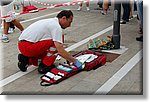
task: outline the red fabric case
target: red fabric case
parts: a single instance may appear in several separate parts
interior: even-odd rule
[[[48,86],[54,84],[56,84],[62,81],[63,80],[68,78],[80,72],[81,71],[82,71],[81,69],[80,71],[77,67],[73,67],[71,71],[65,71],[61,69],[57,68],[53,68],[50,72],[51,73],[58,76],[61,76],[61,78],[57,80],[54,79],[56,78],[49,78],[49,77],[47,78],[51,80],[46,80],[42,77],[46,77],[46,74],[41,77],[41,81],[42,80],[40,84],[42,85],[40,86]],[[83,70],[88,71],[93,70],[91,69],[95,69],[105,64],[106,62],[106,56],[103,54],[99,52],[95,52],[90,50],[84,50],[86,51],[82,51],[74,55],[73,56],[75,57],[86,54],[93,54],[98,56],[97,58],[90,62],[86,62],[85,64],[85,68]],[[71,67],[68,65],[63,65],[66,66],[69,68]]]
[[[60,79],[56,80],[53,78],[51,78],[47,76],[46,75],[45,73],[41,78],[41,80],[42,80],[40,84],[42,85],[40,86],[48,86],[54,84],[56,84],[62,81],[63,80],[68,78],[78,73],[79,71],[77,67],[73,67],[71,71],[67,72],[68,71],[61,70],[57,68],[54,68],[49,72],[53,74],[62,77]],[[50,80],[47,80],[43,77],[46,77]],[[67,66],[69,67],[71,66],[65,65],[63,66]]]
[[[23,12],[27,12],[30,11],[38,9],[34,6],[24,6],[23,8]]]
[[[81,55],[88,54],[93,54],[99,56],[97,58],[90,62],[86,62],[85,65],[85,66],[84,70],[87,71],[98,68],[99,67],[105,64],[106,62],[106,56],[103,54],[99,52],[95,52],[90,50],[86,50],[82,51],[72,56],[77,57]]]

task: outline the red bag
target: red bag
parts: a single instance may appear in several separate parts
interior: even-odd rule
[[[76,57],[87,54],[90,54],[97,55],[97,58],[90,62],[85,62],[85,65],[84,70],[87,71],[98,68],[99,67],[105,64],[106,62],[106,56],[100,52],[93,51],[89,50],[86,50],[82,51],[72,56]]]
[[[28,12],[33,10],[37,10],[37,8],[35,6],[31,5],[30,1],[28,1],[29,5],[27,6],[26,7],[24,1],[25,0],[21,1],[22,6],[23,6],[22,10],[24,11],[22,12]]]
[[[63,80],[68,78],[78,73],[80,70],[78,70],[78,68],[74,66],[70,66],[67,64],[61,64],[59,65],[51,70],[52,71],[48,72],[42,76],[41,75],[41,80],[42,80],[40,84],[42,85],[40,86],[49,86],[53,84],[56,84],[62,81]]]
[[[80,72],[81,70],[74,66],[70,66],[67,64],[61,64],[59,65],[51,70],[52,71],[48,72],[42,76],[41,75],[41,80],[42,80],[40,84],[42,85],[40,86],[49,86],[53,84],[56,84],[62,81],[63,80],[68,78]],[[82,51],[72,56],[77,57],[83,55],[90,54],[98,56],[90,62],[85,62],[85,66],[83,70],[87,71],[98,68],[99,67],[105,64],[106,62],[106,56],[103,54],[99,52],[95,52],[88,50],[84,50],[86,51]]]
[[[24,6],[23,8],[23,12],[28,12],[33,10],[37,10],[38,9],[34,6],[30,5],[31,6]]]

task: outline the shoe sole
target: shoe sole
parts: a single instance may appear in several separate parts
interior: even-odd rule
[[[9,43],[9,40],[4,41],[4,40],[1,41],[4,43]]]
[[[28,61],[26,61],[25,56],[21,54],[19,54],[18,57],[19,63],[18,61],[18,66],[21,71],[25,72],[27,69],[28,65]]]

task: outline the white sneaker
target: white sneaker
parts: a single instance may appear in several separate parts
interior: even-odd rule
[[[2,36],[2,39],[1,39],[3,43],[8,43],[9,41],[9,40],[8,36]]]
[[[80,7],[76,10],[81,11],[82,7]]]
[[[89,7],[86,7],[88,12],[89,11],[90,11]]]
[[[8,32],[9,34],[14,33],[14,29],[13,28],[9,28]]]

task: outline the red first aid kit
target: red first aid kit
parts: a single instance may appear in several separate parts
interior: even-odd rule
[[[73,55],[77,59],[82,63],[82,70],[72,65],[73,66],[69,66],[69,64],[60,64],[54,68],[49,72],[48,72],[42,76],[41,75],[41,80],[42,80],[40,84],[42,85],[40,86],[48,86],[54,84],[56,84],[62,81],[63,80],[68,78],[80,72],[81,71],[89,71],[93,69],[95,69],[105,64],[106,62],[106,56],[103,54],[97,51],[85,50]]]
[[[37,8],[35,6],[31,5],[29,6],[24,6],[23,8],[23,12],[29,12],[27,11],[37,10]]]
[[[42,85],[40,86],[49,86],[53,84],[56,84],[63,80],[68,78],[76,74],[81,71],[81,69],[80,71],[77,67],[73,66],[69,66],[68,64],[60,64],[54,68],[49,72],[48,72],[42,76],[41,75],[41,80],[42,80],[40,84]]]
[[[24,7],[22,8],[23,12],[28,12],[33,10],[37,10],[37,6],[36,8],[33,4],[32,6],[30,1],[28,1],[29,5],[25,6],[25,4],[24,0],[22,1],[21,2],[22,6]]]
[[[99,67],[105,64],[106,62],[106,56],[99,51],[86,50],[82,51],[72,56],[77,57],[83,55],[87,55],[85,54],[89,55],[88,54],[96,55],[96,57],[91,61],[85,61],[85,65],[84,70],[87,71],[98,68]]]

